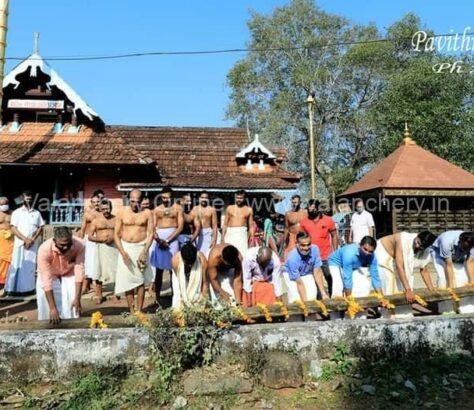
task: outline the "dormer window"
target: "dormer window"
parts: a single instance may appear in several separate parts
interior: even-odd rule
[[[246,147],[239,152],[236,156],[236,160],[242,164],[243,161],[245,161],[245,171],[252,172],[264,172],[266,169],[266,164],[271,164],[276,159],[275,155],[260,142],[258,134],[257,134],[252,142]]]

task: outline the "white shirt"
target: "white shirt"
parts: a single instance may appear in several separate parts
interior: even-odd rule
[[[252,247],[247,250],[244,257],[242,265],[243,277],[243,288],[248,293],[252,292],[252,280],[270,282],[274,285],[275,296],[279,298],[282,294],[281,281],[281,263],[279,257],[272,251],[272,259],[264,269],[258,264],[257,259],[259,247]]]
[[[26,237],[32,237],[39,227],[44,226],[45,222],[41,216],[40,212],[34,209],[29,209],[24,205],[12,212],[11,219],[11,225],[15,227],[20,233]],[[15,241],[19,244],[24,244],[19,238],[15,237]]]
[[[353,213],[351,220],[352,236],[352,242],[359,243],[363,237],[369,235],[369,228],[375,226],[372,214],[365,210],[361,214],[357,213],[358,212]]]

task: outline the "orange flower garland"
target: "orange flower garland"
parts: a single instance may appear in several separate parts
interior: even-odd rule
[[[301,301],[299,300],[294,303],[302,310],[304,317],[307,317],[309,314],[308,308],[307,307],[303,301]]]
[[[319,300],[315,300],[315,303],[321,310],[322,315],[327,316],[329,315],[327,308],[323,302]]]
[[[90,326],[90,328],[94,328],[93,329],[97,328],[104,329],[108,327],[105,323],[103,319],[103,316],[100,311],[96,311],[98,312],[93,313],[91,317]]]
[[[453,300],[455,301],[453,302],[459,302],[460,300],[459,296],[455,293],[454,289],[450,288],[448,288],[447,291],[449,291]]]
[[[145,327],[151,327],[151,324],[146,314],[140,311],[136,311],[134,314],[134,317],[136,317],[140,324]]]
[[[184,318],[183,314],[181,310],[176,310],[174,311],[175,319],[175,324],[179,327],[185,327],[186,324]]]
[[[255,323],[255,321],[248,316],[243,310],[241,307],[237,307],[235,308],[235,312],[241,319],[241,320],[249,324]]]
[[[349,296],[345,298],[345,300],[348,305],[347,313],[351,319],[354,319],[357,314],[363,311],[362,307],[356,302],[353,296]]]
[[[428,305],[426,301],[418,295],[415,294],[415,301],[422,306],[425,307]]]
[[[289,319],[289,313],[287,307],[281,302],[275,302],[275,304],[274,305],[279,307],[281,312],[283,315],[285,319],[285,320]]]
[[[272,322],[272,318],[270,313],[266,305],[262,303],[259,303],[255,305],[261,310],[267,322]]]
[[[386,309],[395,309],[395,305],[391,303],[388,299],[384,298],[382,294],[378,292],[374,292],[369,295],[378,299],[379,299],[380,305],[382,307]]]

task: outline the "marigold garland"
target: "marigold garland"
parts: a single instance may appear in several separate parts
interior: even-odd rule
[[[266,305],[262,303],[258,303],[257,305],[256,303],[256,307],[260,309],[262,312],[267,322],[272,322],[272,318],[270,313]]]
[[[92,313],[91,318],[90,324],[90,328],[96,329],[94,328],[97,328],[104,329],[108,327],[106,323],[104,322],[102,313],[99,311]]]
[[[186,324],[183,313],[181,310],[178,309],[174,311],[175,319],[175,324],[179,327],[185,327]]]
[[[235,312],[241,319],[241,320],[249,324],[255,323],[255,321],[248,316],[243,310],[241,307],[237,307],[235,308]]]
[[[420,296],[415,294],[415,301],[422,306],[425,307],[428,305],[426,301],[421,297]]]
[[[140,311],[136,311],[134,314],[134,315],[142,326],[147,327],[151,327],[151,324],[146,314]]]
[[[349,296],[345,298],[345,300],[348,305],[348,307],[347,312],[350,318],[350,319],[354,319],[357,314],[361,312],[363,312],[363,308],[356,302],[353,296]]]
[[[449,291],[454,302],[459,302],[460,300],[459,296],[455,293],[454,289],[450,288],[448,288],[447,291]]]
[[[274,305],[279,307],[281,312],[283,315],[285,319],[285,320],[289,319],[289,315],[290,317],[287,307],[283,304],[285,303],[279,302],[275,302],[275,304]]]
[[[321,310],[322,315],[327,316],[329,315],[327,308],[323,302],[319,300],[315,300],[315,303]]]
[[[306,317],[310,314],[309,313],[308,309],[306,305],[303,301],[298,300],[294,303],[302,310],[304,317]]]
[[[395,305],[391,303],[388,299],[384,298],[382,294],[378,292],[372,292],[369,296],[375,297],[375,298],[379,299],[380,305],[382,307],[386,309],[395,309]]]

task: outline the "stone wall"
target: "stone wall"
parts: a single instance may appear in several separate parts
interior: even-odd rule
[[[419,350],[451,353],[465,351],[472,353],[474,344],[474,315],[459,315],[447,317],[426,317],[409,320],[366,320],[268,324],[245,326],[232,330],[222,337],[222,355],[237,353],[250,344],[258,343],[270,347],[288,346],[299,351],[303,360],[307,355],[309,360],[315,357],[324,358],[330,356],[338,344],[343,344],[349,348],[351,356],[376,358],[402,354]],[[148,333],[143,329],[122,328],[99,330],[83,329],[22,331],[0,331],[0,374],[3,380],[40,378],[61,379],[74,378],[78,372],[97,367],[114,367],[118,366],[139,367],[146,365],[150,350]]]

